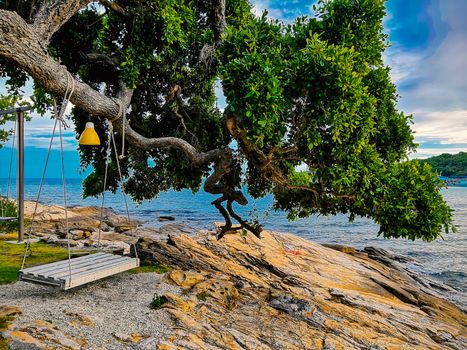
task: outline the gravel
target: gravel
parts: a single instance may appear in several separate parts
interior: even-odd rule
[[[167,312],[163,310],[152,310],[149,306],[155,293],[161,295],[167,293],[180,294],[180,288],[162,282],[162,275],[154,273],[145,273],[135,274],[124,273],[69,291],[61,291],[48,287],[22,282],[0,286],[0,304],[20,306],[24,313],[15,320],[15,324],[21,324],[35,320],[41,320],[53,323],[63,332],[74,337],[84,338],[87,342],[89,348],[103,348],[111,350],[116,350],[133,348],[138,349],[146,348],[143,343],[151,347],[161,338],[168,335],[174,325]],[[120,336],[129,336],[133,333],[138,333],[147,339],[139,344],[128,345],[117,340],[115,335]],[[75,313],[89,317],[96,324],[91,326],[69,324],[74,320],[67,313]]]

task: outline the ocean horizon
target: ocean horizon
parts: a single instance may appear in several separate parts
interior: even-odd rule
[[[442,190],[444,198],[454,211],[454,223],[459,232],[445,234],[433,242],[413,241],[405,239],[387,239],[377,236],[379,228],[374,222],[366,218],[357,218],[351,223],[346,215],[324,216],[314,215],[308,218],[288,222],[285,212],[272,210],[273,197],[269,195],[257,200],[248,197],[249,202],[247,206],[235,206],[236,211],[245,219],[257,216],[267,230],[291,233],[318,243],[331,243],[352,246],[359,249],[370,246],[382,248],[394,253],[410,257],[415,260],[407,266],[413,270],[450,286],[453,290],[443,295],[465,310],[467,309],[467,187],[450,187]],[[131,218],[141,222],[143,226],[156,228],[168,223],[159,221],[159,216],[173,216],[176,220],[169,222],[185,224],[197,229],[212,229],[214,221],[223,221],[222,217],[215,207],[210,204],[217,196],[201,191],[195,194],[188,190],[163,192],[155,199],[138,204],[128,200]],[[101,197],[82,198],[82,178],[67,178],[68,206],[101,206]],[[43,204],[54,204],[63,205],[63,194],[60,179],[46,179],[40,200]],[[106,191],[105,206],[113,209],[120,214],[124,214],[124,203],[120,192],[113,194]],[[25,180],[25,200],[36,200],[40,179],[30,178]],[[0,195],[6,195],[7,179],[0,179]],[[15,179],[12,179],[11,187],[14,198],[16,190]]]

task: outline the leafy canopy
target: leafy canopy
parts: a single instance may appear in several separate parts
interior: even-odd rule
[[[387,237],[432,240],[451,227],[451,213],[440,193],[442,183],[428,165],[407,160],[407,154],[416,148],[410,128],[412,117],[396,110],[397,94],[381,55],[388,44],[381,22],[385,13],[384,0],[347,0],[317,1],[315,18],[300,17],[290,24],[251,15],[251,5],[245,0],[227,0],[226,5],[227,28],[218,39],[212,26],[212,2],[205,0],[180,1],[174,0],[118,0],[124,14],[93,4],[78,13],[52,38],[49,54],[60,59],[75,76],[107,95],[115,95],[120,79],[134,91],[129,118],[133,129],[148,137],[171,136],[184,139],[201,151],[228,147],[235,141],[233,165],[227,178],[221,179],[220,184],[241,189],[245,184],[249,194],[256,198],[273,192],[276,209],[286,210],[290,219],[316,214],[348,213],[351,219],[357,216],[370,217],[381,226],[380,233]],[[126,189],[137,201],[156,197],[162,190],[187,188],[197,191],[212,170],[209,165],[193,166],[179,149],[142,150],[130,144],[122,167],[127,178]],[[85,195],[97,195],[103,190],[104,152],[103,148],[80,148],[82,167],[92,165],[95,171],[84,181]],[[78,108],[74,108],[72,116],[77,134],[81,132],[86,121],[93,119],[105,145],[108,125]],[[0,74],[9,78],[7,84],[12,91],[18,91],[25,83],[24,75],[7,62],[0,62]],[[50,96],[39,86],[34,87],[34,101],[38,110],[47,110]],[[223,112],[216,107],[215,81],[222,85],[227,104]],[[109,190],[117,189],[117,170],[114,160],[110,167]],[[227,126],[225,120],[234,120],[237,133]],[[106,59],[97,59],[95,54],[104,55]]]

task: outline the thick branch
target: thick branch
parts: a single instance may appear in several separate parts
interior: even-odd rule
[[[277,185],[290,190],[299,190],[311,192],[317,197],[325,194],[330,195],[336,198],[351,200],[355,199],[355,196],[351,195],[335,193],[330,191],[320,190],[310,186],[299,186],[291,184],[284,176],[282,172],[274,163],[274,153],[289,153],[294,151],[294,149],[290,148],[282,150],[274,149],[267,155],[259,149],[254,144],[249,141],[246,133],[237,123],[236,117],[231,115],[226,115],[226,124],[229,132],[240,144],[245,155],[250,162],[261,174],[265,179],[271,181]]]
[[[38,39],[32,29],[20,16],[13,12],[0,10],[0,55],[8,60],[13,62],[26,71],[42,86],[47,90],[58,95],[64,95],[67,88],[67,70],[65,66],[61,65],[50,57],[43,51]],[[154,148],[172,148],[181,150],[194,165],[203,165],[217,160],[225,153],[225,149],[218,149],[202,153],[198,152],[193,146],[184,140],[175,137],[147,138],[139,134],[127,123],[126,128],[126,136],[129,142],[140,148],[147,150]],[[119,106],[115,99],[106,96],[93,89],[89,85],[75,80],[75,89],[70,101],[82,109],[95,116],[102,117],[112,120],[118,115]],[[132,91],[121,84],[118,98],[125,106],[129,105],[132,95]],[[121,129],[123,120],[119,119],[113,122],[117,129]]]
[[[43,41],[45,46],[46,46],[53,34],[59,30],[61,26],[65,23],[81,9],[87,6],[93,0],[68,0],[64,1],[56,0],[45,0],[35,15],[33,21],[36,33]]]
[[[122,16],[126,16],[127,14],[125,10],[119,5],[115,2],[113,1],[103,0],[99,0],[100,3],[107,8],[113,11],[119,15]]]
[[[98,53],[89,53],[84,56],[87,60],[91,62],[95,62],[97,64],[105,66],[108,66],[115,69],[116,70],[118,66],[118,61],[116,58],[112,58],[106,55]]]
[[[50,92],[63,96],[69,87],[68,77],[69,73],[65,67],[47,55],[42,46],[33,26],[29,25],[17,14],[9,11],[0,10],[0,56],[17,65],[30,74],[36,82]],[[243,205],[248,202],[241,191],[237,191],[229,185],[221,184],[221,180],[232,170],[232,150],[228,148],[211,150],[206,152],[199,152],[189,143],[185,140],[173,137],[147,138],[135,131],[127,121],[125,127],[126,138],[130,144],[145,150],[157,148],[176,149],[182,151],[192,164],[198,166],[215,163],[215,170],[207,179],[205,183],[205,190],[210,193],[222,195],[222,200],[216,203],[219,208],[221,202],[226,200],[235,201]],[[117,99],[106,96],[93,89],[88,85],[75,79],[74,84],[75,88],[70,100],[74,105],[95,116],[107,118],[112,121],[116,128],[121,133],[123,126],[123,118],[116,118],[121,110],[121,104],[126,107],[130,104],[133,92],[121,83]],[[228,212],[224,209],[220,212],[228,218]],[[226,220],[227,224],[231,220]],[[243,227],[245,222],[241,222]]]
[[[215,35],[216,41],[219,41],[227,25],[225,15],[225,0],[213,0],[212,3],[213,8],[212,11],[212,21],[211,26]]]
[[[227,25],[226,21],[225,8],[225,0],[212,0],[211,25],[215,38],[215,42],[212,44],[205,44],[201,50],[199,58],[199,62],[204,64],[209,71],[211,68],[215,49],[217,45],[222,39],[222,35],[224,32]]]

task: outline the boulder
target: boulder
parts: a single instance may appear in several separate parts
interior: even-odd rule
[[[0,318],[10,317],[20,315],[22,314],[22,309],[16,306],[6,305],[0,305]]]
[[[263,231],[261,240],[251,235],[229,234],[219,241],[213,235],[185,233],[173,226],[167,239],[146,237],[139,240],[137,246],[140,255],[175,268],[166,276],[169,280],[185,289],[181,297],[167,296],[169,302],[163,304],[162,309],[170,313],[178,325],[160,348],[213,349],[309,349],[329,350],[376,349],[411,349],[415,350],[438,349],[465,349],[467,317],[463,311],[437,295],[421,277],[415,278],[402,267],[400,257],[388,264],[391,255],[385,254],[380,260],[374,257],[383,255],[371,250],[364,252],[341,246],[325,247],[293,235]]]
[[[170,271],[167,275],[167,279],[171,282],[183,288],[189,288],[202,281],[205,279],[203,275],[195,271],[183,271],[179,269],[175,269]]]
[[[18,350],[33,350],[56,349],[81,350],[86,343],[81,339],[74,338],[60,331],[56,326],[51,323],[39,320],[37,320],[32,322],[13,327],[4,333],[5,338],[9,341],[9,349]]]

